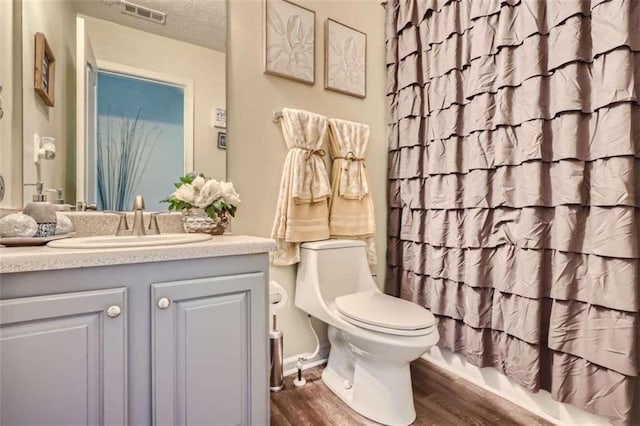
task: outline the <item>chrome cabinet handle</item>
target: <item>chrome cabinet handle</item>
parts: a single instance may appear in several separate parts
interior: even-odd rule
[[[163,298],[158,299],[157,304],[158,308],[163,309],[163,310],[169,308],[170,304],[171,306],[171,301],[170,299],[166,297],[161,297]]]
[[[112,305],[114,306],[110,306],[106,311],[107,316],[111,318],[115,318],[119,316],[120,315],[122,311],[121,307],[117,305]]]

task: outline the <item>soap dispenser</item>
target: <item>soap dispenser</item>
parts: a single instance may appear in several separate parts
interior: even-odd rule
[[[25,186],[36,186],[36,192],[33,196],[33,201],[26,204],[24,208],[23,213],[33,218],[38,225],[38,229],[34,237],[47,237],[55,235],[56,225],[57,220],[56,215],[56,210],[52,204],[46,201],[46,197],[43,191],[43,182],[38,182],[34,184],[25,184]]]

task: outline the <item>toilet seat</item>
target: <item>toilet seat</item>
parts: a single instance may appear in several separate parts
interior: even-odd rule
[[[338,297],[334,300],[337,312],[342,319],[356,326],[378,332],[403,336],[420,336],[430,334],[435,331],[435,317],[427,310],[411,302],[383,294],[376,291],[367,291]]]

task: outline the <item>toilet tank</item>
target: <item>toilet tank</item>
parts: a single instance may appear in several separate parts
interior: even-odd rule
[[[304,243],[301,247],[301,260],[298,268],[296,288],[296,306],[321,319],[322,315],[317,310],[322,307],[316,305],[321,299],[327,306],[331,306],[336,297],[363,291],[377,290],[377,287],[371,275],[366,255],[365,245],[362,241],[348,240],[326,240],[316,242]]]

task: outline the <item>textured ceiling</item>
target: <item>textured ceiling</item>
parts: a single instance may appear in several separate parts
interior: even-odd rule
[[[78,13],[112,22],[140,30],[175,39],[219,51],[226,52],[226,7],[225,0],[127,0],[133,3],[163,12],[167,14],[166,25],[161,25],[121,13],[121,4],[119,0],[73,0],[74,4]]]

